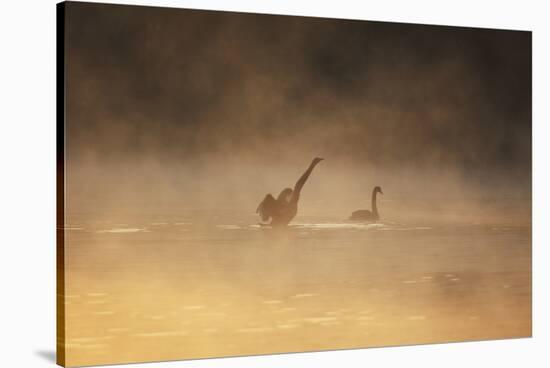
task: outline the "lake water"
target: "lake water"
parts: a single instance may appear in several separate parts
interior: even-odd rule
[[[257,216],[250,214],[215,214],[202,211],[178,215],[143,216],[137,219],[114,218],[103,221],[91,221],[77,215],[70,215],[66,227],[66,356],[68,365],[83,365],[259,354],[519,337],[531,336],[531,224],[424,222],[415,223],[384,221],[375,225],[348,223],[337,217],[299,216],[287,230],[274,230],[256,225]]]

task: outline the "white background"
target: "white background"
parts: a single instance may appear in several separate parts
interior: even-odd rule
[[[12,0],[0,3],[0,279],[0,365],[4,367],[53,367],[55,344],[55,0],[22,1]],[[218,1],[212,0],[181,1],[125,1],[135,4],[331,17],[532,30],[534,50],[534,122],[534,338],[527,339],[311,353],[133,365],[148,367],[363,367],[367,366],[446,367],[484,366],[499,367],[548,367],[550,343],[549,324],[549,273],[550,222],[545,216],[545,209],[550,208],[549,144],[550,118],[547,106],[550,101],[550,11],[545,8],[545,1],[479,1],[403,0],[353,1],[341,0],[323,4],[318,0],[232,0]]]

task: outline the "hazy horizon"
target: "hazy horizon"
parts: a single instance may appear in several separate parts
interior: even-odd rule
[[[314,156],[326,158],[307,184],[306,199],[342,197],[334,202],[345,207],[344,201],[370,200],[370,190],[376,185],[388,187],[387,196],[429,198],[446,193],[449,198],[470,201],[480,197],[531,198],[531,36],[530,32],[418,25],[159,8],[69,3],[67,26],[67,180],[70,211],[72,198],[82,206],[90,197],[94,206],[115,204],[121,198],[120,208],[150,198],[148,206],[171,201],[179,207],[182,201],[204,199],[204,206],[236,206],[253,210],[265,193],[292,186]],[[309,200],[300,204],[307,210]]]

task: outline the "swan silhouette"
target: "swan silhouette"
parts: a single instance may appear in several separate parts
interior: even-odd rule
[[[288,188],[283,189],[276,200],[271,194],[267,194],[257,208],[256,212],[260,215],[262,221],[266,222],[271,219],[270,226],[285,226],[297,215],[298,203],[302,188],[317,164],[323,160],[323,158],[316,157],[312,161],[308,168],[302,175],[295,184],[294,189]],[[260,223],[260,225],[266,225],[261,223]]]
[[[373,190],[371,200],[372,211],[366,210],[357,210],[352,213],[349,219],[356,221],[368,221],[375,222],[380,219],[379,215],[376,201],[378,193],[383,194],[382,190],[380,186],[376,186]]]

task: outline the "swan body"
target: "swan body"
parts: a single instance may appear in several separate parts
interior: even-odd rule
[[[371,201],[372,210],[357,210],[351,213],[349,220],[358,221],[364,221],[375,222],[379,220],[380,218],[378,211],[376,200],[378,193],[383,194],[383,193],[380,187],[376,186],[373,190],[372,194]]]

